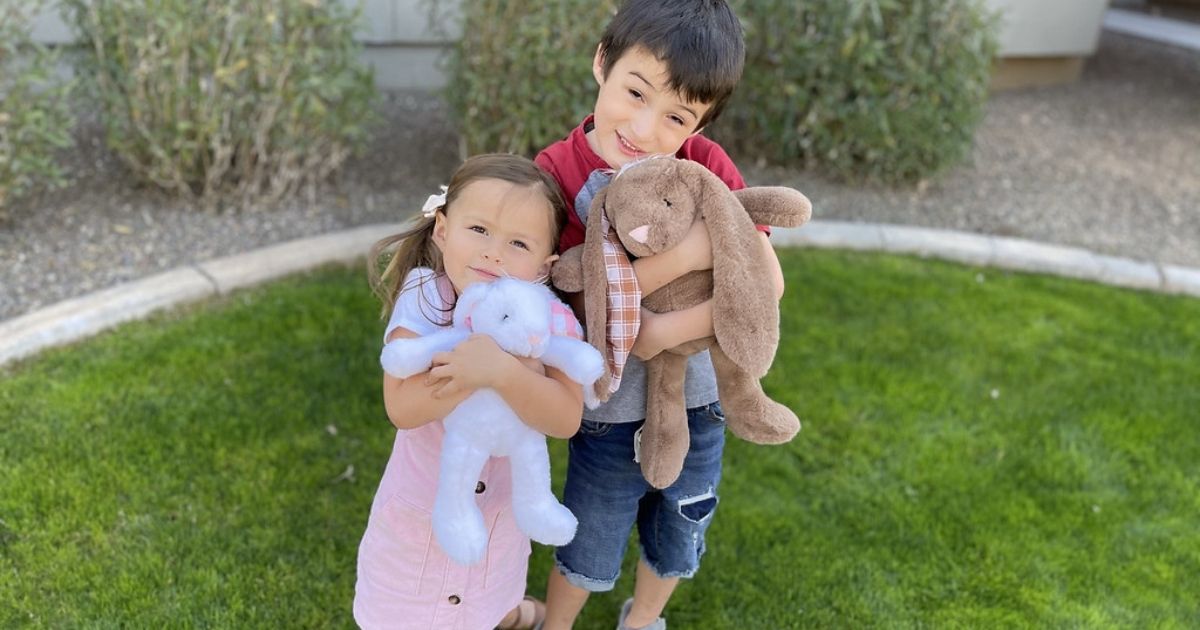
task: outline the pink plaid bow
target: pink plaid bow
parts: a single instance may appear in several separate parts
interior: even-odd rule
[[[640,326],[641,291],[632,265],[615,231],[601,208],[601,229],[605,235],[603,246],[603,253],[607,276],[607,361],[611,375],[609,394],[616,392],[619,386],[623,369],[636,339]]]

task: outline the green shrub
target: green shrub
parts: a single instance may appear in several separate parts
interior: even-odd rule
[[[103,112],[107,144],[138,177],[181,196],[249,203],[274,201],[330,174],[364,139],[375,93],[372,74],[359,60],[360,46],[353,40],[358,14],[336,1],[310,0],[67,0],[69,18],[89,50],[83,71]]]
[[[993,21],[978,0],[732,0],[746,30],[747,72],[713,136],[740,156],[762,157],[773,163],[812,165],[845,178],[897,182],[928,177],[962,158],[968,151],[986,99],[995,45]]]
[[[69,83],[55,79],[53,73],[56,56],[45,48],[33,42],[30,36],[30,22],[43,3],[24,0],[0,0],[0,216],[7,203],[19,198],[40,185],[58,185],[64,182],[64,174],[55,157],[56,151],[71,144],[70,130],[72,122],[68,107]]]
[[[811,165],[845,178],[895,182],[927,177],[962,157],[969,147],[986,98],[995,41],[991,18],[976,0],[731,0],[746,30],[747,62],[744,78],[727,109],[708,131],[740,160],[761,157],[773,163]],[[619,2],[475,0],[462,3],[462,37],[450,55],[448,97],[468,151],[511,151],[530,154],[565,135],[593,106],[597,88],[591,74],[591,59],[602,30]],[[434,6],[453,3],[433,0]]]
[[[591,111],[595,102],[597,86],[590,67],[601,32],[619,3],[615,0],[471,0],[461,3],[462,38],[458,40],[449,57],[448,68],[449,83],[445,93],[468,153],[499,151],[531,155],[552,142],[561,139]],[[435,16],[439,7],[456,3],[433,0]]]

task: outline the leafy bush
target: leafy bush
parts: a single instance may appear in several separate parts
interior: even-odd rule
[[[602,31],[620,3],[616,0],[472,0],[461,3],[462,36],[450,53],[447,73],[450,79],[445,93],[469,153],[497,151],[531,155],[567,134],[594,107],[597,87],[591,71],[591,62]],[[434,16],[442,6],[459,4],[447,0],[433,0]]]
[[[60,185],[64,180],[64,173],[55,158],[56,150],[69,146],[72,122],[68,107],[69,83],[55,79],[53,73],[56,56],[31,40],[30,21],[43,4],[26,0],[0,0],[0,214],[6,204],[26,194],[39,185]]]
[[[962,157],[969,147],[985,101],[995,44],[991,19],[977,0],[730,0],[746,28],[747,62],[744,77],[726,111],[707,131],[740,159],[762,157],[773,163],[812,165],[845,178],[895,182],[927,177]],[[511,151],[530,154],[565,135],[593,106],[597,88],[591,75],[591,59],[600,35],[619,2],[475,0],[462,3],[462,38],[450,54],[448,97],[469,151]],[[454,3],[431,0],[435,6]]]
[[[247,203],[273,201],[326,177],[364,140],[375,92],[371,71],[361,63],[354,35],[358,13],[335,1],[309,0],[154,0],[67,0],[69,18],[88,48],[84,72],[103,112],[107,144],[140,178],[185,197],[238,200]]]
[[[961,159],[969,148],[986,99],[995,45],[993,21],[979,0],[732,0],[746,30],[747,70],[735,96],[715,131],[715,137],[743,157],[754,155],[776,163],[805,163],[848,178],[896,182],[926,177]]]

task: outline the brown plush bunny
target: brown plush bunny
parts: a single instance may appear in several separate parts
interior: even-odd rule
[[[642,305],[656,314],[685,309],[712,298],[714,337],[689,342],[665,351],[647,362],[647,408],[640,449],[641,468],[646,479],[657,488],[667,488],[679,475],[690,443],[683,390],[688,355],[709,349],[729,429],[740,438],[759,444],[778,444],[792,439],[801,426],[792,410],[766,397],[759,382],[771,366],[779,339],[779,310],[770,278],[770,266],[754,224],[793,227],[801,225],[811,217],[811,204],[803,194],[786,187],[756,187],[733,192],[715,175],[697,162],[655,157],[626,168],[594,198],[589,210],[585,243],[565,252],[552,270],[554,285],[567,292],[584,291],[587,340],[607,357],[607,279],[600,216],[605,215],[625,248],[636,257],[650,256],[674,248],[697,218],[704,218],[713,248],[713,270],[687,273],[642,299]],[[600,400],[608,399],[608,374],[594,386]]]

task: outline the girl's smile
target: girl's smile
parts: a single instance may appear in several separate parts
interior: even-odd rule
[[[470,270],[481,277],[485,280],[489,281],[494,280],[502,276],[500,275],[486,270],[474,267],[470,267]]]

